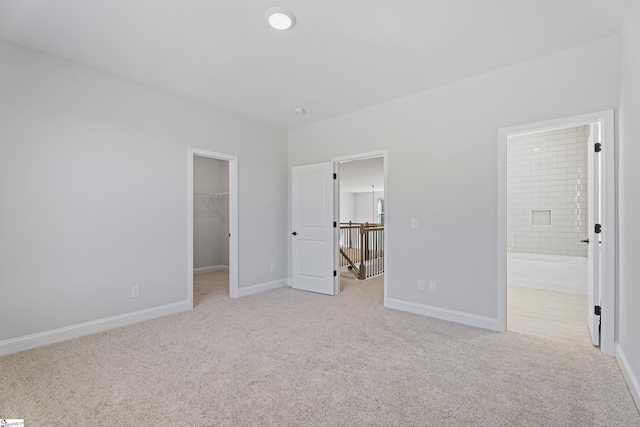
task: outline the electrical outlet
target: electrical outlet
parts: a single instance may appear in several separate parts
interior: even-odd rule
[[[418,280],[418,290],[421,291],[425,291],[425,280]]]
[[[273,272],[277,271],[276,270],[276,264],[274,263],[272,263],[270,267],[270,271]]]
[[[130,298],[137,298],[140,296],[140,292],[139,285],[135,285],[130,287]]]
[[[431,293],[436,293],[436,282],[434,281],[430,281],[429,283],[429,287],[428,291]]]

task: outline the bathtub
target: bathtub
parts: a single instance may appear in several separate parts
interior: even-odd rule
[[[587,259],[583,257],[513,253],[507,253],[507,285],[516,286],[583,295],[587,295],[588,273]]]

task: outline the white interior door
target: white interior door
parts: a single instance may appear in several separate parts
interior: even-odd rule
[[[292,288],[297,289],[334,295],[334,217],[333,200],[334,202],[333,162],[293,167],[292,174]]]
[[[587,309],[588,317],[588,324],[593,344],[599,347],[600,343],[600,315],[596,315],[595,311],[595,307],[600,305],[600,245],[599,241],[600,235],[595,232],[596,224],[600,224],[600,154],[595,152],[595,144],[601,141],[600,136],[600,123],[595,123],[590,125],[590,132],[588,140],[588,258],[588,305]]]

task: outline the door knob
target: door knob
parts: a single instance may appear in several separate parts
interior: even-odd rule
[[[297,232],[295,231],[291,233],[294,237],[295,236],[297,235]]]
[[[589,243],[589,239],[585,239],[587,240],[579,240],[583,243],[587,243],[588,244]]]

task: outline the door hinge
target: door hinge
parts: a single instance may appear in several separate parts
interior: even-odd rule
[[[333,227],[336,228],[337,228],[337,222],[334,221],[333,223]]]
[[[333,276],[336,277],[337,276],[337,272],[335,269],[333,272]]]
[[[597,234],[601,233],[601,228],[602,230],[601,224],[595,224],[594,228],[594,232]]]
[[[333,173],[333,179],[337,179],[337,174],[335,173]]]
[[[600,316],[601,314],[601,306],[595,306],[594,309],[594,314]]]
[[[602,146],[601,148],[601,143],[595,143],[595,151],[596,153],[601,152]]]

